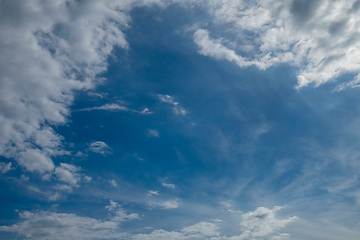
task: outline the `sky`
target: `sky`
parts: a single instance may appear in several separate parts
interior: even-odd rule
[[[360,0],[51,0],[0,0],[0,239],[48,239],[213,240],[360,240],[360,94]]]

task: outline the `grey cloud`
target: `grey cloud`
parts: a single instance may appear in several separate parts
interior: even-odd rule
[[[0,163],[0,173],[4,173],[3,174],[8,172],[8,171],[12,170],[12,163],[10,162],[6,164],[7,163],[1,162]]]
[[[321,3],[321,0],[293,0],[290,7],[290,11],[294,16],[296,20],[297,24],[301,24],[306,21],[310,19],[314,14]]]

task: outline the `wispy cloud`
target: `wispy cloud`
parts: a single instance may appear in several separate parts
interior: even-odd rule
[[[167,188],[173,188],[171,189],[175,188],[175,185],[174,184],[164,183],[163,181],[162,185]]]
[[[91,111],[96,110],[113,111],[118,111],[133,112],[141,114],[151,114],[154,112],[151,112],[147,109],[149,108],[144,108],[144,109],[140,111],[132,109],[127,108],[129,107],[122,106],[118,104],[114,103],[110,104],[107,104],[97,107],[86,108],[78,110],[76,111]]]
[[[9,172],[11,170],[13,170],[12,166],[11,168],[12,164],[11,162],[10,162],[6,164],[7,163],[1,162],[0,163],[0,173],[4,173],[2,174]]]
[[[113,179],[108,181],[110,184],[111,185],[114,187],[118,187],[118,186],[117,182]]]
[[[112,154],[112,149],[105,143],[101,141],[98,141],[91,143],[89,149],[90,151],[101,154],[102,155]]]
[[[166,201],[152,201],[148,203],[149,206],[154,207],[159,207],[163,209],[169,209],[167,210],[174,209],[175,209],[179,207],[180,206],[180,202],[179,204],[178,200],[170,200]]]
[[[159,137],[159,132],[156,130],[152,129],[148,129],[147,132],[147,136],[150,137]]]
[[[186,110],[181,106],[180,106],[178,102],[174,101],[174,98],[169,95],[166,95],[158,94],[159,99],[163,102],[169,103],[170,104],[174,106],[173,110],[174,114],[179,115],[185,115],[190,112]]]

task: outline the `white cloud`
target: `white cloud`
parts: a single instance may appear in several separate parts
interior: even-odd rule
[[[148,108],[145,108],[141,111],[136,110],[127,108],[127,107],[119,105],[115,103],[111,103],[113,104],[106,104],[102,106],[98,107],[84,108],[77,111],[89,111],[98,110],[113,111],[117,111],[134,112],[140,114],[145,114],[143,115],[151,114],[154,112],[150,112]]]
[[[149,194],[148,195],[150,196],[155,195],[159,195],[158,191],[155,191],[149,190]]]
[[[179,105],[179,103],[174,101],[174,98],[169,95],[166,95],[158,94],[159,99],[163,102],[165,102],[174,105],[174,106],[173,110],[174,114],[179,115],[185,115],[189,112],[183,108],[183,107]]]
[[[223,240],[227,239],[226,237],[218,238],[219,234],[218,229],[220,228],[215,224],[207,222],[200,222],[200,223],[190,226],[184,228],[179,231],[171,231],[171,232],[163,230],[155,230],[149,234],[141,234],[135,235],[130,239],[139,240],[166,240],[170,239],[179,240],[206,239],[219,239],[223,239]]]
[[[249,239],[261,237],[265,237],[277,232],[278,230],[295,221],[298,217],[293,217],[286,219],[278,219],[274,214],[279,210],[283,208],[279,207],[274,207],[272,210],[264,207],[259,207],[253,212],[249,212],[242,215],[242,220],[240,223],[243,233],[240,237],[242,237],[245,239],[249,238]]]
[[[149,206],[154,207],[159,207],[163,209],[174,209],[179,207],[180,203],[176,200],[168,200],[168,201],[152,202],[149,203]]]
[[[298,86],[301,87],[313,82],[317,85],[324,83],[344,73],[351,72],[358,74],[360,70],[360,61],[357,57],[360,53],[360,41],[358,41],[360,20],[358,0],[320,1],[296,0],[292,1],[278,0],[234,1],[230,0],[214,0],[203,3],[215,18],[214,23],[219,24],[223,27],[224,33],[213,33],[221,36],[214,39],[210,37],[211,33],[207,30],[198,27],[194,34],[194,40],[200,48],[199,52],[204,55],[233,62],[242,67],[254,65],[262,70],[279,63],[286,63],[299,67]]]
[[[91,142],[89,150],[93,152],[98,153],[104,155],[108,154],[112,154],[112,149],[105,143],[101,141],[97,141],[92,143]]]
[[[73,186],[78,186],[78,183],[80,180],[81,179],[79,174],[78,173],[81,169],[80,167],[76,167],[76,166],[64,163],[61,163],[59,167],[56,167],[54,173],[59,180],[70,184]]]
[[[85,175],[83,178],[85,182],[90,182],[92,179],[92,177],[88,176]]]
[[[163,186],[169,188],[175,188],[175,185],[173,184],[162,183]]]
[[[360,74],[358,74],[352,81],[340,84],[332,91],[337,92],[338,92],[348,88],[355,88],[360,87]]]
[[[104,81],[96,76],[107,69],[107,59],[115,47],[128,48],[128,44],[122,31],[130,20],[129,11],[136,6],[146,6],[152,4],[162,4],[160,0],[133,1],[129,0],[123,1],[119,0],[89,1],[62,0],[50,1],[36,0],[22,1],[2,0],[0,4],[0,9],[3,9],[0,19],[0,47],[1,51],[0,66],[0,155],[14,159],[28,171],[36,171],[42,173],[52,171],[55,167],[50,157],[67,153],[61,150],[61,142],[63,138],[57,134],[51,126],[62,125],[66,123],[70,115],[69,107],[74,99],[74,91],[91,89],[99,82]],[[149,110],[145,109],[139,113],[148,114]]]
[[[112,217],[112,221],[115,222],[119,222],[128,221],[136,219],[139,219],[139,217],[137,213],[127,214],[126,212],[122,207],[121,209],[121,205],[116,202],[112,200],[110,200],[110,205],[105,207],[111,212],[114,212],[115,215]]]
[[[106,104],[102,106],[98,107],[85,108],[78,111],[86,111],[99,110],[116,111],[129,111],[130,109],[126,108],[128,107],[122,106],[114,103],[112,104]]]
[[[104,221],[91,218],[78,216],[74,214],[61,213],[43,212],[32,213],[28,212],[23,212],[21,216],[23,220],[20,222],[11,226],[1,226],[0,231],[15,232],[24,236],[27,238],[44,240],[47,239],[61,240],[66,239],[105,239],[114,239],[123,236],[124,234],[118,232],[118,223],[113,221]]]
[[[113,187],[117,187],[118,186],[116,181],[113,179],[114,180],[109,180],[109,182]]]
[[[31,149],[29,148],[22,152],[21,152],[17,158],[18,163],[23,166],[29,171],[36,171],[42,173],[52,171],[55,167],[51,159],[46,155],[49,155],[45,153],[41,150],[37,149]]]
[[[120,205],[116,202],[112,200],[108,201],[110,202],[110,205],[106,206],[105,208],[109,210],[110,211],[112,211],[119,207]]]
[[[7,163],[1,162],[0,163],[0,173],[4,173],[3,174],[8,172],[9,171],[13,169],[11,166],[12,166],[12,163],[10,162],[6,164]]]
[[[183,228],[181,231],[187,234],[199,234],[199,233],[204,236],[218,236],[219,234],[219,232],[217,231],[219,228],[216,224],[207,222],[201,222],[197,224],[195,224],[195,225]]]
[[[141,114],[146,114],[144,115],[148,114],[152,114],[154,112],[149,111],[149,109],[148,108],[144,108],[142,111],[138,111],[134,110],[137,112]]]

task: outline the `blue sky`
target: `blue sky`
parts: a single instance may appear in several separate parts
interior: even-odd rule
[[[359,16],[360,1],[348,0],[239,1],[227,0],[198,1],[138,0],[77,1],[73,0],[43,1],[4,1],[0,2],[0,159],[0,239],[209,239],[213,240],[304,239],[360,239],[360,206],[359,97],[360,67]]]

